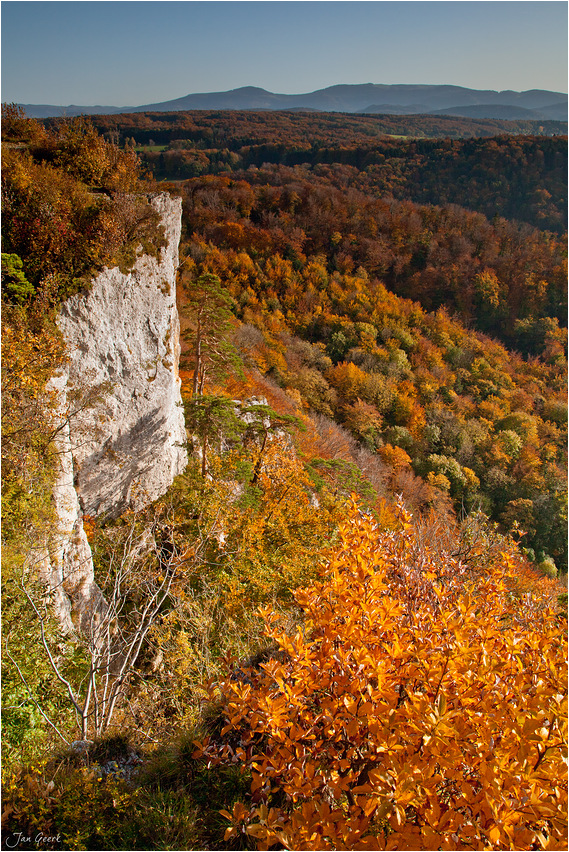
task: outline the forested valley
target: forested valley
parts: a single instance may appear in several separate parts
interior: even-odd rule
[[[158,179],[184,179],[212,173],[234,173],[265,165],[302,166],[309,181],[335,185],[343,190],[354,186],[370,195],[438,205],[459,204],[493,219],[496,215],[528,223],[538,228],[563,233],[567,229],[566,125],[560,122],[535,122],[463,119],[454,117],[346,115],[290,112],[289,113],[225,112],[142,113],[125,116],[100,116],[92,118],[100,133],[119,144],[136,148],[144,163]]]
[[[546,124],[413,116],[353,116],[300,113],[227,113],[137,114],[39,122],[4,104],[2,166],[3,788],[3,848],[77,849],[566,849],[567,417],[567,138]],[[113,389],[86,387],[63,415],[51,379],[69,357],[56,317],[65,299],[89,290],[91,279],[106,266],[127,272],[165,249],[164,231],[150,199],[164,190],[183,203],[176,296],[181,326],[180,376],[189,462],[159,499],[115,517],[83,514],[97,583],[108,606],[107,630],[95,642],[79,630],[63,633],[38,570],[40,549],[53,550],[59,434],[86,406],[96,410]]]

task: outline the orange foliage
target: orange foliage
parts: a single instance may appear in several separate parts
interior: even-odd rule
[[[399,447],[387,444],[380,448],[378,452],[385,464],[392,468],[396,472],[399,468],[410,466],[411,462],[411,458],[406,451]]]
[[[381,532],[369,514],[353,509],[352,517],[340,528],[339,541],[324,579],[295,595],[305,614],[303,628],[291,637],[281,633],[267,610],[267,633],[281,648],[276,657],[240,678],[233,675],[220,685],[226,723],[222,733],[232,745],[208,738],[195,753],[213,764],[225,761],[246,765],[251,773],[251,799],[221,813],[229,821],[224,840],[244,834],[255,839],[259,850],[277,845],[286,849],[567,849],[566,701],[565,676],[567,644],[564,626],[552,610],[513,599],[507,582],[516,558],[510,551],[494,555],[479,573],[423,541],[402,511],[398,531]]]
[[[366,374],[356,364],[343,362],[328,371],[326,377],[330,384],[340,392],[347,402],[354,403],[359,397],[363,396],[366,380]]]

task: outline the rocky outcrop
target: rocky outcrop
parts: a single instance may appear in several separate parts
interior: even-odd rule
[[[139,258],[131,272],[123,273],[117,268],[103,270],[94,280],[89,292],[75,295],[63,305],[58,322],[68,345],[69,359],[65,371],[53,380],[61,399],[60,414],[62,424],[57,439],[61,460],[60,474],[53,490],[60,526],[50,545],[49,559],[44,560],[44,573],[48,576],[60,622],[66,631],[74,627],[89,632],[90,621],[99,617],[104,601],[94,581],[91,553],[83,527],[82,515],[118,517],[128,506],[138,510],[163,494],[187,464],[186,438],[178,372],[179,348],[179,322],[176,304],[176,278],[181,221],[181,201],[164,194],[152,199],[164,225],[167,244],[157,259],[145,255]]]
[[[58,424],[59,431],[55,440],[60,460],[59,471],[53,487],[53,495],[58,522],[57,527],[49,536],[47,549],[39,555],[40,569],[50,588],[53,608],[63,632],[68,633],[77,630],[88,636],[95,636],[97,626],[106,609],[106,604],[99,588],[95,582],[91,549],[85,532],[77,493],[74,486],[73,461],[71,449],[69,422],[65,420]],[[60,396],[60,412],[64,414],[66,401],[65,386],[66,377],[59,376],[51,382]]]
[[[176,304],[176,275],[181,222],[181,201],[164,194],[154,199],[166,232],[167,244],[159,260],[146,256],[139,259],[131,272],[124,274],[118,268],[106,269],[94,280],[89,293],[76,295],[64,303],[58,322],[70,349],[70,359],[67,369],[67,387],[76,394],[80,408],[82,390],[101,388],[101,400],[84,408],[71,418],[70,429],[76,489],[83,512],[90,515],[118,516],[128,506],[139,508],[162,495],[187,464],[186,439],[178,373],[179,350],[179,322]]]

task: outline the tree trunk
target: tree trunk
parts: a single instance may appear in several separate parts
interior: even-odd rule
[[[206,459],[207,449],[207,437],[204,433],[203,437],[202,450],[202,459],[201,472],[203,477],[205,478],[207,471],[207,463]]]
[[[261,448],[260,449],[259,455],[255,465],[253,476],[251,480],[252,485],[256,484],[261,471],[262,461],[263,455],[267,441],[268,437],[268,431],[265,431]]]
[[[193,379],[193,397],[197,396],[199,391],[199,378],[202,365],[201,362],[201,339],[202,335],[201,322],[201,308],[197,315],[196,343],[195,344],[195,365]]]

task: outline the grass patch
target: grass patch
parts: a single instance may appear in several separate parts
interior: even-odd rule
[[[138,153],[155,152],[163,152],[167,150],[167,145],[137,145],[134,150]]]
[[[240,849],[256,848],[254,839],[244,834],[226,843],[223,839],[228,822],[219,812],[223,809],[231,811],[235,802],[249,800],[250,774],[239,765],[210,766],[204,758],[195,757],[196,743],[206,732],[218,738],[224,722],[220,706],[210,705],[200,723],[146,755],[140,769],[127,779],[121,771],[121,762],[135,750],[123,734],[115,734],[94,742],[85,753],[61,751],[47,761],[18,768],[6,781],[3,788],[3,848],[14,848],[19,837],[31,838],[25,849],[68,850],[80,849],[131,850]]]

